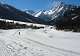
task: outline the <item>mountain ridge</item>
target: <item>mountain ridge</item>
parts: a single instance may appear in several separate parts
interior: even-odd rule
[[[42,24],[44,22],[42,20],[38,19],[38,18],[31,15],[25,12],[15,8],[16,7],[10,6],[12,5],[4,4],[0,3],[0,18],[4,19],[8,20],[7,19],[11,20],[20,21],[33,23],[37,23]]]

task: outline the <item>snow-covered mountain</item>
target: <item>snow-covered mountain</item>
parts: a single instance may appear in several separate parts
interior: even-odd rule
[[[43,10],[41,11],[40,11],[33,16],[38,17],[47,22],[48,21],[50,20],[50,16],[44,12],[46,12],[47,11]]]
[[[35,12],[36,11],[25,9],[24,11],[28,14],[32,15],[33,16]]]
[[[65,5],[64,7],[63,3],[61,3],[55,6],[56,7],[49,9],[51,10],[46,10],[40,11],[34,16],[37,17],[42,18],[44,20],[45,19],[47,21],[52,20],[57,17],[62,13],[65,8],[64,9]]]
[[[75,9],[79,9],[79,7],[79,6],[68,4],[66,4],[62,2],[60,3],[54,7],[49,10],[43,10],[38,12],[35,16],[36,17],[38,17],[42,19],[47,22],[48,22],[48,24],[52,25],[56,22],[61,21],[59,20],[65,21],[65,18],[72,17],[71,20],[72,19],[79,17],[76,15],[75,17],[75,13],[72,13],[72,10],[74,12],[75,11],[79,12],[79,10],[78,11]],[[66,20],[68,20],[67,18]],[[69,17],[69,15],[70,15],[70,16]],[[74,16],[72,16],[72,15],[73,15]]]

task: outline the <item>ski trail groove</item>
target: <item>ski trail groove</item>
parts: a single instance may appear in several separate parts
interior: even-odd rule
[[[52,49],[54,49],[64,52],[71,53],[75,54],[80,55],[80,53],[75,52],[70,50],[67,50],[59,48],[52,46],[39,42],[28,38],[26,39],[28,40],[38,44],[48,47]]]
[[[33,40],[28,37],[24,37],[24,36],[20,35],[20,37],[23,37],[27,39],[23,39],[23,40],[26,40],[26,41],[28,40],[31,42],[41,45],[42,46],[44,46],[54,50],[57,50],[60,51],[61,53],[65,53],[68,54],[69,53],[69,54],[78,55],[80,56],[80,53],[74,51],[71,51],[71,50],[65,50],[65,49],[58,48],[54,46],[48,45],[35,40]],[[10,37],[16,35],[17,33],[22,31],[23,32],[24,30],[18,30],[11,35],[10,35]],[[24,33],[23,33],[24,34]],[[21,40],[22,40],[22,39]]]

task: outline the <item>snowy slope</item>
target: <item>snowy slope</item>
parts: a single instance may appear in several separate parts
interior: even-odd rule
[[[20,24],[24,24],[30,26],[31,25],[40,27],[39,26],[45,27],[45,25],[41,24],[32,23],[26,22],[17,21],[5,19],[0,18],[0,21],[9,22],[14,22],[16,25],[16,23]]]
[[[36,11],[25,9],[24,12],[26,12],[28,14],[32,15],[32,17],[35,12]]]
[[[56,29],[52,28],[54,29],[50,29],[50,27],[46,27],[43,29],[37,29],[39,30],[33,29],[21,29],[5,30],[0,30],[0,56],[80,56],[80,43],[79,45],[80,39],[80,33],[68,32],[54,30]]]
[[[42,14],[44,14],[43,11],[38,11],[40,12],[36,13],[37,14],[33,16],[38,17]]]

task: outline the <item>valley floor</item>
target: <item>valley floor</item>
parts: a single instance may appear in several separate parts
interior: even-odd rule
[[[80,33],[70,32],[58,31],[54,29],[49,29],[51,28],[47,27],[43,29],[29,29],[31,28],[27,29],[21,29],[5,30],[0,30],[0,56],[80,56]]]

